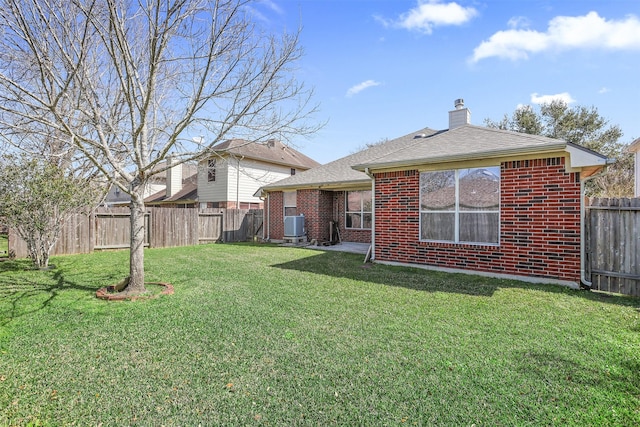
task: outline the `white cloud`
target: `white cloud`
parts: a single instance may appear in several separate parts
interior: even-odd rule
[[[277,4],[271,0],[261,0],[255,3],[258,6],[265,6],[260,8],[261,9],[266,9],[279,15],[284,15],[284,10]],[[246,11],[256,19],[263,22],[270,23],[271,19],[264,13],[257,7],[253,7],[249,5],[245,5],[244,7]]]
[[[602,87],[598,92],[600,94],[604,94],[610,92],[610,89],[606,87]]]
[[[549,50],[588,49],[631,50],[640,50],[640,21],[635,15],[628,15],[624,20],[607,20],[599,16],[597,12],[590,12],[586,15],[574,17],[562,16],[554,18],[550,21],[546,32],[515,28],[497,32],[488,39],[475,48],[471,59],[473,63],[485,58],[496,57],[514,60],[527,59],[529,55]],[[510,21],[509,25],[520,22],[519,18]]]
[[[538,105],[545,104],[549,104],[553,101],[563,101],[566,105],[576,102],[568,92],[558,93],[560,94],[548,95],[539,95],[536,93],[531,93],[531,102]]]
[[[454,2],[442,3],[441,0],[419,0],[417,6],[404,13],[396,20],[387,20],[383,18],[375,17],[386,26],[392,26],[406,29],[419,31],[427,34],[431,34],[434,27],[441,26],[450,26],[461,25],[469,21],[477,14],[477,10],[471,7],[463,7]]]
[[[379,86],[381,83],[374,80],[367,80],[365,81],[360,83],[349,88],[346,94],[347,97],[351,97],[368,88],[372,87]]]
[[[530,21],[528,18],[520,16],[516,16],[518,17],[513,17],[509,20],[507,24],[509,28],[515,29],[519,28],[528,27],[530,26]]]
[[[266,6],[273,11],[280,15],[283,15],[284,13],[283,9],[277,4],[274,1],[270,0],[260,0],[260,3],[264,4]]]

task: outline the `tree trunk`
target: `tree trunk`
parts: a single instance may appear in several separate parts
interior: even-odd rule
[[[144,254],[145,232],[145,208],[143,196],[134,192],[132,198],[130,207],[131,211],[130,252],[130,275],[128,285],[124,292],[128,294],[137,295],[147,292],[144,285]]]

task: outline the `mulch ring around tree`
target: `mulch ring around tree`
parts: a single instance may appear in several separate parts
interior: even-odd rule
[[[129,295],[117,290],[116,285],[104,287],[97,290],[96,295],[97,298],[109,301],[121,301],[128,300],[133,301],[141,299],[151,299],[156,298],[161,295],[170,295],[174,293],[174,286],[165,282],[144,282],[148,292],[146,294],[138,295]],[[154,289],[152,289],[158,287],[159,292]]]

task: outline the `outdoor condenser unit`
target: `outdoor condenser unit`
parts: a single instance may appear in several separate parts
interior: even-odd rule
[[[284,237],[300,237],[304,236],[304,218],[303,214],[298,216],[286,216],[284,219]]]

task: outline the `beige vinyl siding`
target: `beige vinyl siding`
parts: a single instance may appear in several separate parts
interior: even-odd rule
[[[207,161],[200,162],[198,174],[198,198],[201,203],[234,201],[257,203],[262,202],[259,198],[253,196],[259,188],[266,184],[272,183],[291,176],[291,167],[262,162],[255,160],[226,157],[222,159],[217,159],[216,166],[216,182],[207,182]]]
[[[198,189],[198,198],[199,202],[216,202],[229,200],[228,177],[228,164],[226,160],[220,159],[218,158],[216,162],[216,180],[212,182],[208,182],[208,177],[207,160],[200,162],[199,165],[197,181]]]
[[[257,203],[261,202],[260,198],[252,196],[263,186],[291,176],[291,167],[272,164],[249,159],[244,159],[239,161],[236,159],[229,159],[229,180],[228,185],[230,201],[249,202]]]

